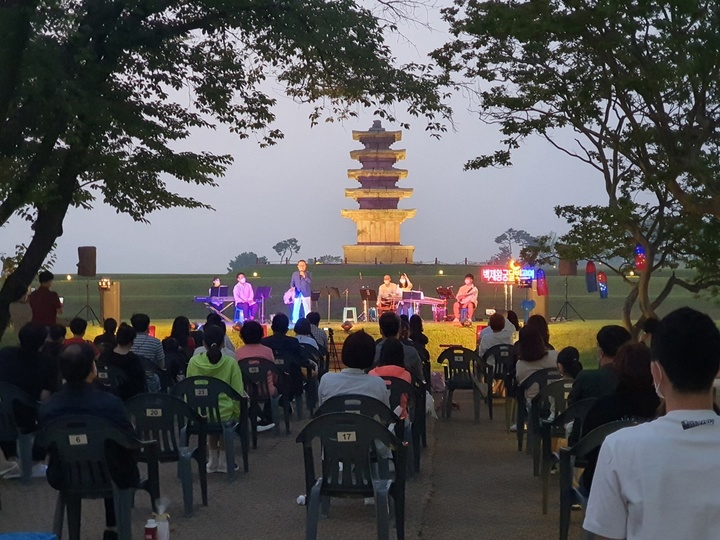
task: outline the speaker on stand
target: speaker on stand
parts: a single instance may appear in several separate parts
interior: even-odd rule
[[[578,265],[577,260],[563,257],[561,247],[558,245],[558,249],[561,258],[559,259],[558,270],[559,275],[564,277],[564,282],[565,300],[563,304],[555,318],[555,321],[565,321],[569,320],[569,310],[571,310],[584,322],[585,320],[568,300],[568,276],[577,276],[577,269]]]
[[[79,277],[86,277],[86,303],[78,312],[74,317],[78,317],[85,310],[85,319],[89,322],[96,321],[98,325],[102,324],[100,320],[90,304],[89,291],[89,278],[96,277],[96,246],[82,246],[78,248],[78,269],[77,273]]]

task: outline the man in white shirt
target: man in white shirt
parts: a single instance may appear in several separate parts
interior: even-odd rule
[[[491,348],[496,345],[505,344],[512,345],[512,338],[516,328],[501,314],[496,312],[488,320],[489,325],[480,332],[480,341],[478,347],[478,353],[481,357]]]
[[[583,528],[603,538],[636,540],[717,538],[720,530],[720,471],[718,456],[720,445],[720,418],[713,410],[712,384],[720,366],[720,333],[710,317],[689,308],[682,308],[671,313],[661,321],[652,336],[652,376],[658,395],[665,398],[667,414],[654,421],[621,430],[607,437],[600,451]]]

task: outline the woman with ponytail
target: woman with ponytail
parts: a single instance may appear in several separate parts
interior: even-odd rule
[[[239,393],[243,395],[244,391],[241,372],[235,358],[223,353],[222,348],[224,337],[223,329],[213,325],[205,325],[203,343],[206,350],[192,357],[187,368],[187,377],[199,376],[214,377],[226,383]],[[209,460],[207,466],[207,472],[214,472],[227,473],[227,468],[224,443],[220,437],[211,435],[208,439],[208,452]],[[239,417],[239,406],[237,402],[224,395],[220,395],[219,400],[220,415],[223,421],[229,421]]]

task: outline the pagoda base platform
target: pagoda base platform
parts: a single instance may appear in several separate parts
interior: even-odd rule
[[[343,245],[344,256],[348,264],[398,264],[413,263],[414,246],[398,245],[377,245],[369,244],[357,245]]]

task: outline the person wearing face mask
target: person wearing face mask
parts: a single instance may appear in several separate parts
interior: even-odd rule
[[[254,320],[257,307],[254,297],[254,293],[252,285],[246,281],[246,277],[244,273],[241,272],[237,274],[237,283],[233,289],[233,294],[237,312],[235,317],[239,316],[241,322],[248,320]]]
[[[598,398],[609,394],[614,391],[617,385],[617,378],[614,368],[614,359],[620,347],[631,340],[631,336],[627,329],[618,325],[608,325],[601,328],[596,337],[597,341],[597,350],[599,365],[599,369],[589,370],[584,370],[578,374],[568,397],[568,405],[572,404],[583,399],[592,398]]]
[[[378,289],[377,296],[377,307],[380,312],[389,311],[395,311],[399,297],[401,297],[401,293],[399,292],[397,284],[393,283],[390,275],[384,275],[383,282]]]
[[[413,287],[412,283],[408,277],[404,272],[400,277],[397,287],[397,291],[399,299],[398,308],[397,312],[402,315],[403,314],[409,317],[413,315],[413,307],[412,302],[408,302],[402,301],[402,293],[406,291],[411,291]]]
[[[464,284],[457,290],[455,303],[453,307],[454,318],[454,322],[460,322],[460,313],[461,309],[467,309],[467,320],[472,321],[473,319],[473,315],[478,303],[478,290],[474,283],[474,276],[471,274],[467,274],[464,279]]]
[[[661,320],[652,334],[650,371],[657,394],[665,400],[667,413],[658,419],[617,431],[606,438],[600,450],[584,523],[584,529],[602,538],[627,539],[703,539],[716,538],[720,529],[720,505],[716,494],[720,478],[717,455],[720,444],[720,417],[713,409],[713,383],[720,367],[720,333],[714,321],[708,316],[686,306],[672,312]]]
[[[300,259],[297,264],[297,270],[291,275],[290,289],[294,291],[293,296],[292,325],[300,318],[300,309],[303,308],[303,317],[306,317],[311,311],[311,291],[312,275],[307,269],[307,261]]]

